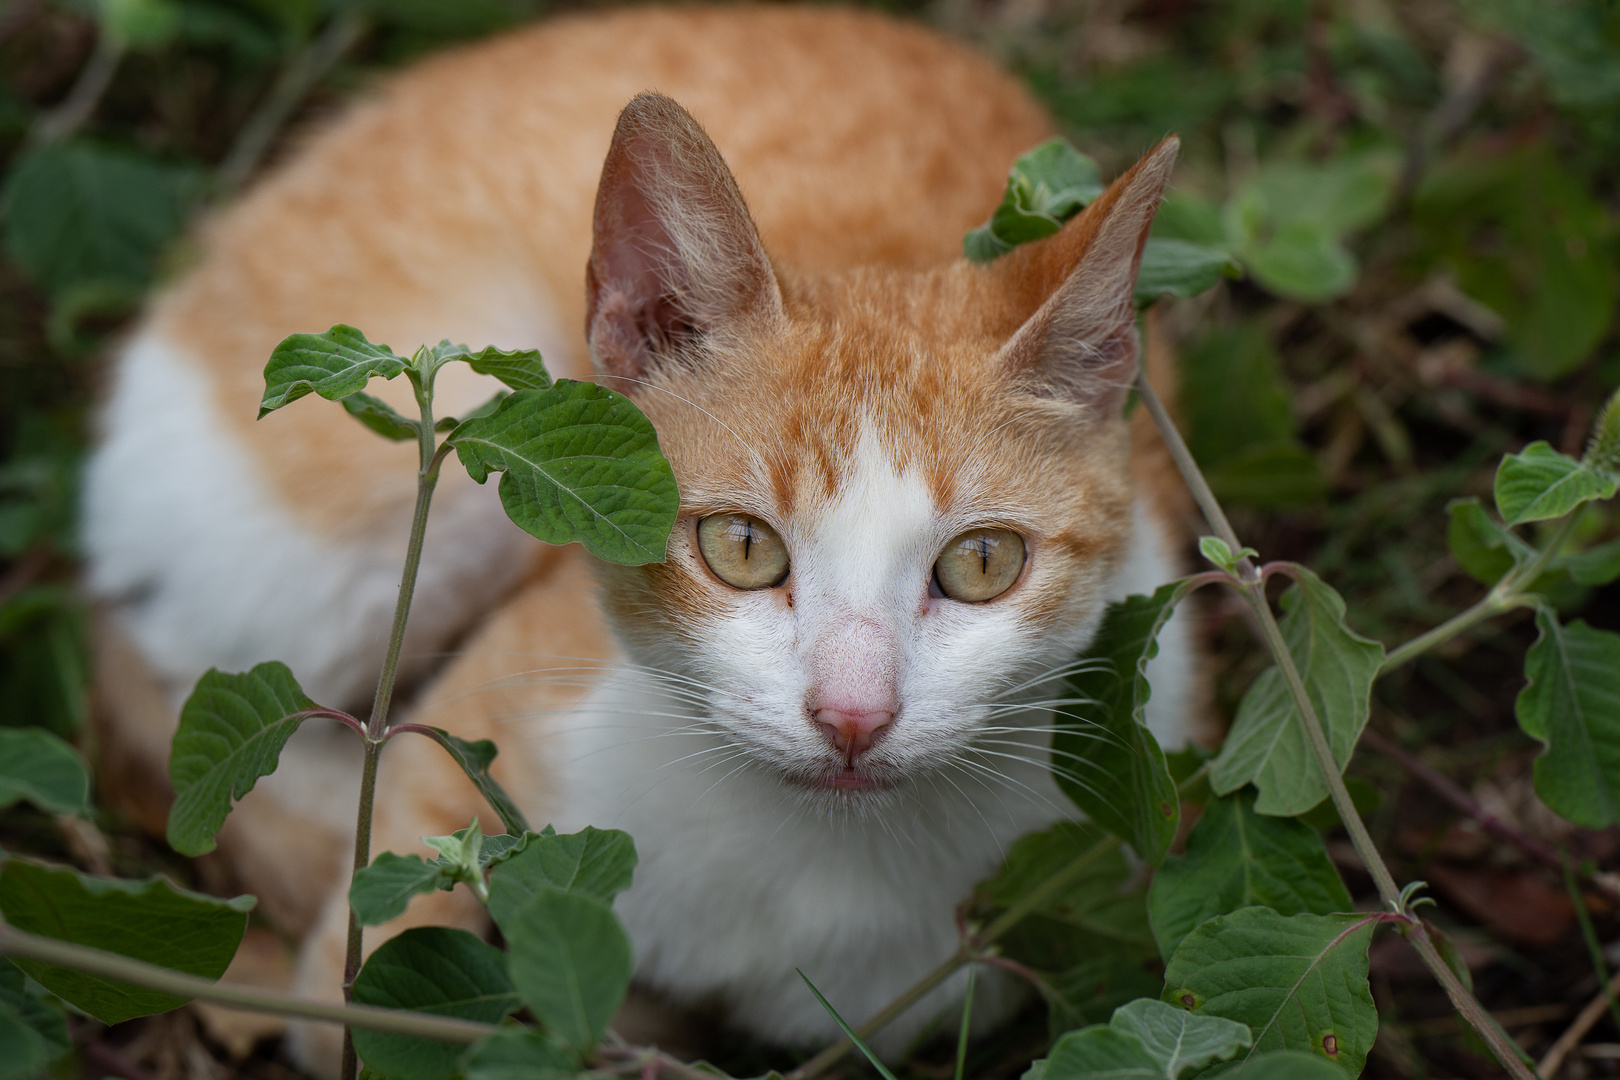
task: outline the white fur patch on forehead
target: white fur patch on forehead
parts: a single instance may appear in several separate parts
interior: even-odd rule
[[[825,596],[829,594],[864,609],[907,603],[908,582],[919,593],[926,588],[926,569],[934,557],[938,516],[926,480],[913,469],[901,471],[869,420],[863,419],[855,447],[845,462],[837,490],[824,505],[804,509],[789,526],[800,580]]]

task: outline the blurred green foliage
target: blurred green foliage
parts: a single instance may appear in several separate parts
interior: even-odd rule
[[[1355,628],[1392,645],[1458,612],[1512,561],[1477,504],[1453,501],[1488,495],[1498,457],[1538,439],[1578,454],[1594,412],[1619,382],[1620,0],[1128,0],[892,0],[878,5],[974,40],[1022,74],[1106,180],[1172,130],[1183,136],[1183,160],[1152,236],[1224,253],[1242,274],[1193,299],[1160,301],[1152,322],[1178,358],[1182,427],[1244,539],[1271,557],[1305,561],[1346,596]],[[567,0],[13,0],[0,11],[0,660],[0,725],[37,726],[82,739],[89,685],[88,616],[76,592],[75,484],[104,355],[149,289],[185,263],[185,225],[230,194],[222,169],[257,123],[279,137],[387,69],[435,47],[495,32],[541,14],[596,5]],[[1532,628],[1509,623],[1482,627],[1454,653],[1378,684],[1373,724],[1416,746],[1434,744],[1479,773],[1531,748],[1513,724],[1512,705]],[[1112,924],[1109,948],[1077,953],[1071,928],[1111,918],[1131,868],[1109,864],[1077,896],[1034,919],[1007,948],[1045,975],[1055,1031],[1105,1018],[1113,1003],[1148,992],[1142,961],[1156,952],[1144,925]],[[1562,613],[1620,629],[1619,513],[1589,509],[1551,595]],[[1224,611],[1209,615],[1217,709],[1229,717],[1259,666],[1241,624]],[[287,124],[269,112],[290,73],[316,62],[344,18],[360,30],[293,95]],[[1498,988],[1491,1007],[1534,1003],[1542,956],[1517,955],[1518,985]],[[1420,1046],[1435,1074],[1467,1073],[1450,1038]],[[1374,820],[1392,829],[1400,799],[1387,796]],[[1057,834],[1014,853],[1038,861]],[[53,132],[75,101],[86,105],[77,121]],[[1369,772],[1366,792],[1389,777]]]

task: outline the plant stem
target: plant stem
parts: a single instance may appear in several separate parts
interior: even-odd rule
[[[419,449],[420,464],[414,513],[390,637],[371,715],[365,726],[365,752],[357,812],[352,877],[368,866],[378,762],[387,734],[387,720],[412,599],[420,565],[428,515],[445,450],[436,446],[432,411],[433,375],[431,368],[426,373],[412,378],[420,413]],[[343,989],[346,1002],[352,998],[352,987],[363,960],[363,927],[351,906],[349,913]],[[355,1080],[359,1065],[352,1044],[352,1031],[345,1029],[341,1080]]]
[[[1374,881],[1378,893],[1391,912],[1402,914],[1399,889],[1354,807],[1320,721],[1250,560],[1239,562],[1236,584],[1258,621],[1262,635],[1298,711],[1310,745],[1335,806],[1357,852]],[[1454,1006],[1492,1050],[1501,1064],[1518,1080],[1534,1080],[1519,1053],[1438,954],[1422,925],[1414,920],[1407,935],[1425,965],[1445,989]],[[1136,380],[1139,396],[1159,427],[1160,433],[1210,524],[1234,552],[1243,547],[1143,371]],[[1525,571],[1543,560],[1539,556]]]
[[[125,44],[103,27],[99,32],[93,52],[64,100],[54,109],[40,118],[32,131],[33,141],[42,145],[59,141],[74,133],[89,119],[113,78],[125,52]]]
[[[317,38],[303,46],[283,70],[269,93],[239,131],[219,171],[219,183],[227,191],[240,185],[252,172],[293,111],[313,87],[355,43],[365,31],[367,24],[361,5],[355,4],[339,12]]]
[[[1578,508],[1563,518],[1553,537],[1529,562],[1510,571],[1487,592],[1486,596],[1469,608],[1447,621],[1389,652],[1377,673],[1379,677],[1466,631],[1485,619],[1532,602],[1531,595],[1526,592],[1562,549],[1572,534],[1583,508]]]
[[[1087,867],[1119,846],[1119,838],[1108,836],[1080,855],[1036,888],[1027,893],[983,930],[966,938],[955,953],[926,974],[909,988],[856,1029],[864,1040],[883,1028],[942,983],[964,965],[974,961],[991,945],[1025,917],[1037,910],[1068,886]],[[785,1080],[809,1080],[823,1072],[854,1048],[853,1043],[845,1038],[823,1050],[785,1076]],[[1188,780],[1194,780],[1202,776],[1201,771]]]
[[[1388,757],[1462,813],[1479,824],[1484,830],[1509,842],[1531,857],[1555,869],[1564,870],[1568,865],[1564,858],[1550,846],[1504,821],[1489,811],[1457,783],[1393,741],[1369,727],[1363,732],[1362,743],[1380,755]],[[1620,883],[1595,875],[1583,875],[1588,883],[1614,900],[1620,900]]]
[[[66,966],[173,995],[210,1001],[228,1008],[290,1016],[381,1031],[470,1043],[496,1031],[494,1026],[451,1017],[372,1006],[328,1004],[270,990],[223,984],[117,954],[30,933],[0,922],[0,955],[18,956]]]

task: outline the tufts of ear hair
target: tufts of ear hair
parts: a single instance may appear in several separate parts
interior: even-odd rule
[[[706,336],[723,335],[742,322],[782,318],[780,290],[736,182],[710,138],[687,111],[669,97],[647,92],[634,98],[621,113],[604,165],[595,207],[593,247],[587,269],[587,331],[594,367],[603,379],[642,380],[659,360],[690,361],[692,343]]]
[[[1055,235],[1017,249],[998,261],[997,271],[1010,277],[1015,292],[1046,298],[999,352],[996,361],[1006,373],[1038,395],[1081,404],[1105,417],[1116,415],[1135,376],[1138,352],[1134,290],[1143,247],[1179,149],[1179,139],[1172,135],[1161,142]]]

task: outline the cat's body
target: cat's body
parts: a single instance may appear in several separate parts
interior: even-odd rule
[[[619,900],[644,985],[684,1001],[721,1003],[733,1020],[771,1040],[810,1042],[835,1032],[792,971],[802,967],[848,1016],[868,1015],[955,948],[954,906],[1021,834],[1072,813],[1045,771],[1045,712],[1013,706],[1061,692],[1038,676],[1069,661],[1094,632],[1106,602],[1174,576],[1168,494],[1159,476],[1133,498],[1121,390],[1136,360],[1129,285],[1174,149],[1161,148],[1058,236],[980,268],[956,261],[963,232],[989,214],[1013,156],[1047,136],[1049,123],[1009,78],[921,30],[840,9],[733,9],[622,13],[561,21],[421,65],[338,124],[206,230],[203,262],[159,300],[123,356],[88,485],[86,527],[93,587],[110,608],[100,683],[110,770],[161,774],[176,705],[201,670],[284,659],[317,701],[355,705],[374,682],[394,598],[414,487],[414,445],[387,443],[314,398],[254,423],[264,361],[281,336],[346,321],[403,352],[438,339],[541,349],[554,375],[605,378],[649,413],[679,479],[684,504],[665,565],[600,568],[600,611],[583,554],[541,549],[505,520],[493,493],[448,468],[433,510],[407,651],[420,673],[455,646],[410,717],[501,745],[496,772],[535,822],[627,828],[642,854],[635,886]],[[349,732],[308,725],[220,838],[243,882],[284,927],[314,930],[300,967],[303,990],[336,994],[358,757]],[[417,837],[494,819],[436,746],[402,736],[384,754],[375,850],[418,850]],[[781,581],[726,584],[702,521],[761,522],[788,558]],[[985,602],[953,600],[934,562],[965,534],[1028,551]],[[1192,654],[1177,620],[1156,663],[1150,727],[1171,743],[1185,734]],[[402,923],[480,918],[460,893],[421,898]],[[747,211],[707,139],[665,98],[639,98],[608,149],[619,109],[649,87],[668,93],[701,121],[738,179]],[[439,412],[457,413],[489,396],[483,379],[441,380]],[[890,1032],[894,1049],[950,996],[946,987]],[[380,393],[408,405],[403,379]]]

